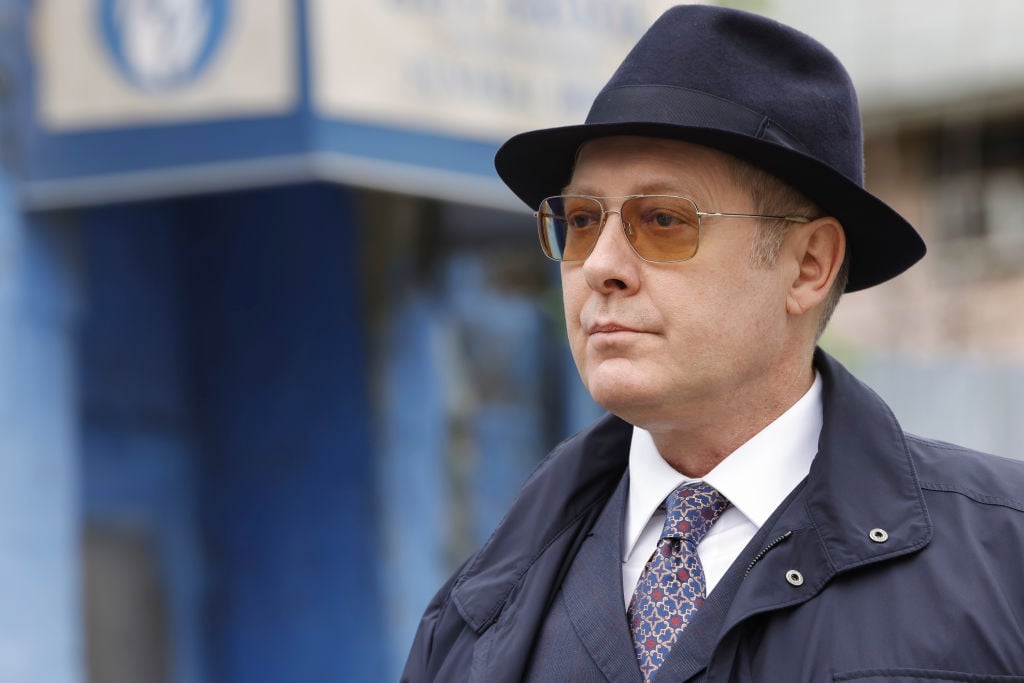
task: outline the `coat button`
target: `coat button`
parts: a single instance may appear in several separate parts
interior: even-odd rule
[[[878,528],[874,528],[869,532],[869,536],[871,540],[877,543],[885,543],[888,539],[888,533],[884,529]]]
[[[804,577],[799,571],[791,569],[786,574],[786,580],[792,585],[796,587],[801,586],[804,582]]]

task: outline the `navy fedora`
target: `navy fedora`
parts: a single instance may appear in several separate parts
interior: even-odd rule
[[[704,5],[683,5],[667,10],[638,42],[596,98],[584,124],[531,131],[514,136],[499,149],[494,160],[499,175],[518,197],[535,209],[545,197],[558,194],[569,181],[579,147],[594,138],[623,135],[677,139],[717,149],[763,169],[795,187],[843,224],[847,236],[850,276],[846,291],[863,289],[892,278],[919,260],[926,251],[921,237],[905,219],[864,188],[861,120],[855,91],[847,71],[830,51],[807,35],[768,18],[743,11]]]

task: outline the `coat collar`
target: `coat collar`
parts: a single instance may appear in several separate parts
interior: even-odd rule
[[[794,605],[812,599],[835,575],[913,553],[925,547],[932,538],[932,526],[904,433],[886,403],[827,354],[818,349],[814,362],[823,379],[823,426],[819,442],[819,450],[807,478],[765,525],[764,544],[745,571],[747,575],[737,590],[723,633],[753,614]]]
[[[820,349],[814,359],[823,379],[823,427],[819,443],[819,452],[811,468],[806,489],[806,506],[809,517],[835,571],[842,572],[867,563],[912,552],[926,545],[932,537],[932,527],[916,472],[903,431],[889,408],[881,398]],[[871,533],[875,530],[885,531],[884,536]]]

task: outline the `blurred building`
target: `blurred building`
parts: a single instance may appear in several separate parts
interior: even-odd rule
[[[888,400],[907,429],[1013,457],[1023,457],[1018,446],[1024,436],[1024,318],[1024,86],[1024,44],[1013,34],[1024,19],[1024,4],[1002,0],[837,4],[827,12],[816,11],[821,5],[804,0],[776,0],[773,11],[776,16],[824,40],[847,65],[857,86],[864,114],[868,187],[904,214],[923,234],[930,253],[921,263],[888,284],[843,298],[826,342]]]
[[[395,680],[418,615],[439,583],[494,527],[521,483],[549,447],[598,413],[577,382],[564,342],[556,270],[538,255],[530,214],[501,186],[490,165],[497,143],[518,130],[577,121],[629,46],[670,1],[238,0],[0,0],[0,544],[0,595],[0,681],[204,683]],[[865,108],[869,185],[924,232],[931,255],[906,276],[843,301],[825,343],[882,393],[909,428],[1015,457],[1024,429],[1024,324],[1018,315],[1024,295],[1024,47],[1015,34],[1024,6],[1011,0],[835,4],[827,13],[810,0],[754,0],[732,4],[775,16],[820,37],[850,66]]]

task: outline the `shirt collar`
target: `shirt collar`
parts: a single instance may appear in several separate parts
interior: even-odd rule
[[[804,396],[774,421],[728,456],[703,478],[731,502],[733,506],[759,529],[786,497],[807,474],[817,450],[822,423],[821,378],[816,371],[814,382]],[[670,466],[660,455],[649,432],[634,426],[629,457],[629,492],[625,524],[624,557],[628,557],[648,522],[667,496],[680,485],[694,480],[683,475]]]

